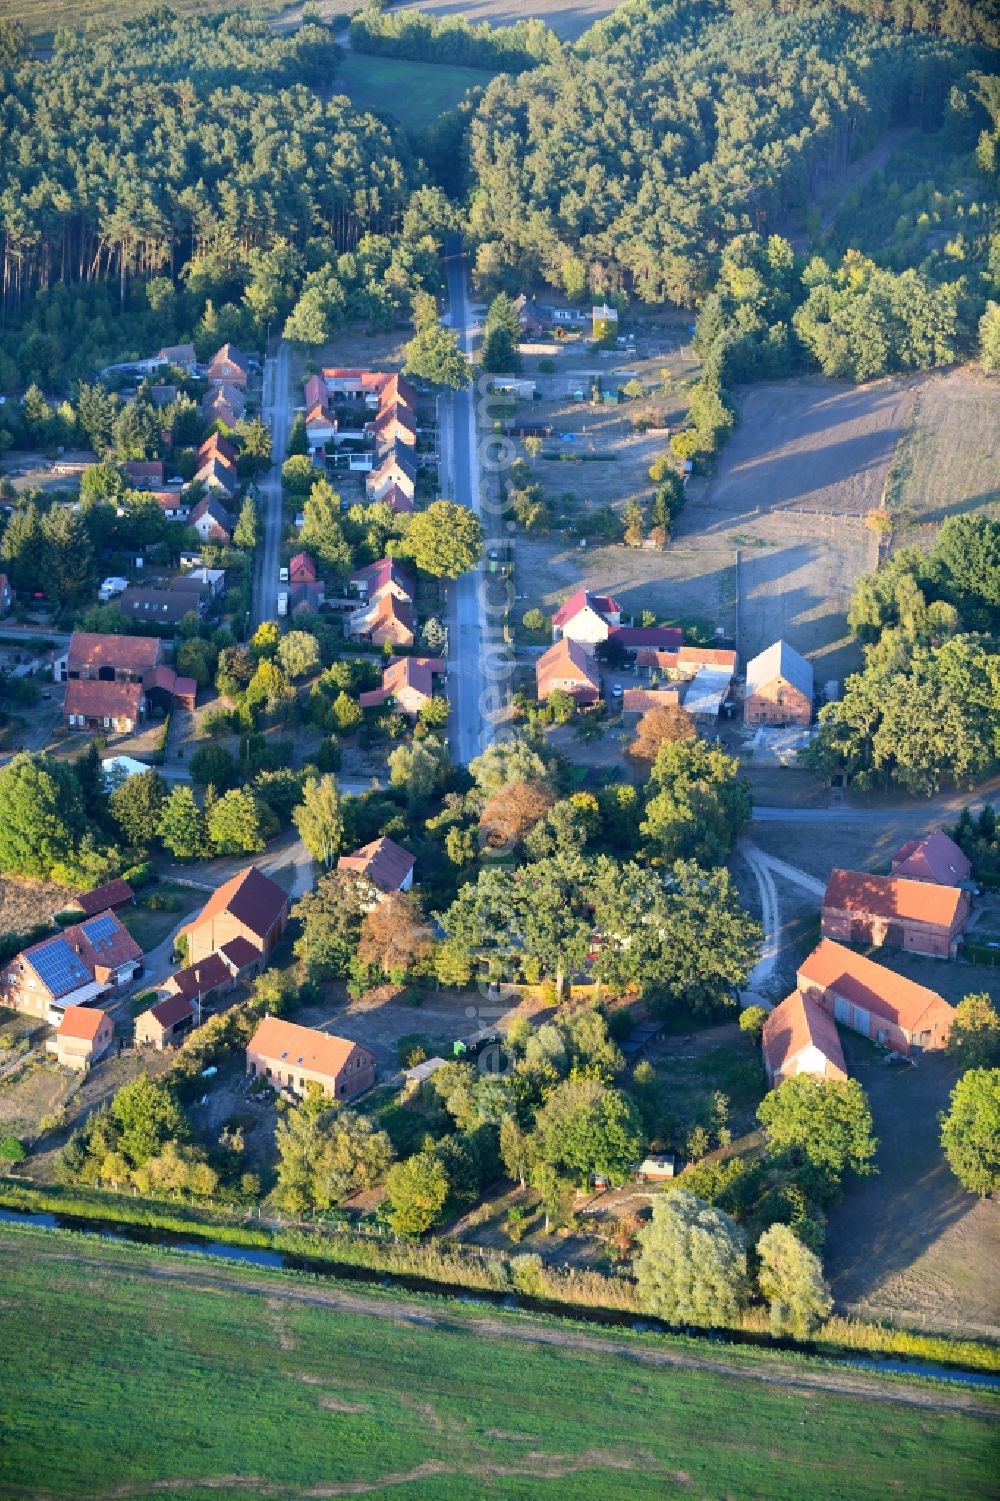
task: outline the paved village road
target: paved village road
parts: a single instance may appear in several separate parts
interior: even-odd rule
[[[282,532],[282,507],[281,468],[286,456],[286,447],[291,424],[289,376],[290,366],[290,346],[281,340],[275,358],[265,360],[263,392],[263,416],[270,429],[272,438],[272,467],[260,486],[263,513],[258,520],[263,534],[257,549],[252,614],[254,627],[269,619],[276,619]]]
[[[486,667],[486,641],[484,627],[483,573],[481,568],[462,576],[449,588],[449,622],[448,692],[450,700],[449,745],[453,761],[466,764],[480,754],[492,738],[491,703]],[[481,515],[480,482],[476,433],[475,393],[471,387],[441,401],[441,430],[442,469],[447,471],[446,487],[450,489],[450,497]],[[445,261],[449,298],[449,322],[467,353],[471,353],[473,332],[467,294],[467,262],[457,236],[446,243]]]

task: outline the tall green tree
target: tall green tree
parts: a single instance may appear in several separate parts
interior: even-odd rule
[[[292,816],[296,829],[313,858],[327,870],[332,867],[343,846],[344,824],[339,792],[335,777],[329,773],[321,776],[307,778],[303,786],[302,801],[293,811]]]
[[[454,579],[474,568],[481,559],[483,548],[483,534],[481,521],[470,508],[445,500],[437,500],[413,516],[405,540],[405,550],[420,570],[433,576]]]
[[[159,836],[159,829],[163,806],[168,795],[166,783],[154,767],[129,777],[111,792],[109,802],[110,815],[129,844],[139,848],[150,848]]]
[[[759,1262],[758,1282],[762,1293],[769,1303],[771,1330],[777,1336],[789,1334],[801,1339],[811,1338],[829,1314],[834,1303],[823,1275],[822,1264],[814,1252],[804,1245],[787,1225],[776,1223],[769,1228],[759,1240],[756,1248]]]
[[[972,1068],[961,1077],[951,1092],[948,1110],[940,1115],[942,1145],[953,1173],[965,1189],[982,1197],[995,1195],[1000,1189],[1000,1068]]]
[[[835,1186],[847,1169],[861,1176],[874,1171],[873,1161],[878,1144],[872,1133],[872,1119],[865,1092],[857,1080],[843,1081],[817,1078],[803,1074],[787,1079],[764,1098],[756,1115],[766,1131],[769,1150],[776,1153],[788,1152],[822,1172]]]
[[[20,752],[0,772],[0,871],[42,878],[50,876],[59,865],[71,865],[78,854],[88,824],[78,782],[69,765],[43,753]]]
[[[183,861],[201,858],[206,852],[207,836],[204,818],[190,787],[176,786],[171,791],[162,806],[158,829],[160,839],[166,850],[176,858]]]

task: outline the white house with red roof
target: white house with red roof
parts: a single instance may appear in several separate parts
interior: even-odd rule
[[[621,607],[612,597],[595,594],[581,587],[557,611],[552,619],[553,639],[555,643],[565,638],[583,646],[588,652],[593,652],[599,644],[607,640],[612,628],[621,624]]]

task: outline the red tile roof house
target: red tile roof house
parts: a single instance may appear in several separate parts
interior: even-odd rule
[[[186,520],[190,509],[187,499],[177,490],[164,489],[147,492],[150,499],[154,500],[163,512],[166,518],[172,520]]]
[[[156,990],[160,1000],[180,995],[194,1009],[200,1025],[202,1007],[208,1002],[236,988],[238,980],[220,952],[211,954],[175,972]]]
[[[214,496],[206,495],[195,505],[190,514],[188,524],[195,528],[202,542],[215,541],[228,545],[231,539],[233,524],[232,517]]]
[[[164,467],[162,461],[126,461],[121,466],[121,470],[131,482],[133,488],[142,489],[150,489],[162,487],[164,479]]]
[[[409,852],[387,837],[382,837],[348,855],[340,856],[337,869],[366,877],[379,892],[386,895],[394,892],[411,890],[415,860]]]
[[[349,633],[353,637],[369,639],[373,645],[381,646],[388,642],[395,647],[410,647],[415,641],[415,616],[413,606],[407,601],[399,598],[392,592],[386,591],[374,601],[355,611],[348,618]]]
[[[269,957],[284,931],[288,921],[289,897],[279,885],[254,866],[250,866],[229,880],[215,892],[197,917],[180,931],[187,940],[187,960],[191,964],[212,955],[236,937],[242,937]]]
[[[227,440],[216,432],[214,432],[200,444],[197,451],[197,459],[200,464],[211,458],[217,458],[231,467],[235,467],[238,457],[236,448]]]
[[[142,951],[114,913],[105,912],[74,925],[20,952],[0,973],[0,1001],[12,1009],[49,1020],[52,1025],[57,1025],[67,1005],[85,1005],[129,983],[141,969]]]
[[[326,404],[328,394],[326,385],[322,377],[317,374],[312,374],[304,381],[304,403],[307,410],[320,403]]]
[[[654,647],[640,647],[636,654],[636,667],[655,670],[668,676],[671,680],[688,681],[693,679],[702,668],[714,668],[728,671],[735,676],[738,656],[734,650],[681,645],[674,650],[665,650]]]
[[[327,1096],[340,1100],[352,1099],[371,1088],[375,1081],[376,1061],[373,1052],[352,1041],[277,1018],[268,1016],[260,1022],[246,1050],[248,1076],[271,1081],[275,1087],[289,1090],[298,1095],[304,1095],[309,1084],[318,1084]]]
[[[807,996],[794,992],[770,1012],[765,1021],[762,1036],[762,1048],[765,1068],[772,1088],[777,1088],[785,1079],[804,1073],[820,1078],[844,1081],[848,1076],[836,1025],[826,1010]]]
[[[146,703],[142,685],[137,683],[73,679],[68,683],[63,708],[63,716],[69,728],[90,731],[106,730],[121,734],[132,734],[145,716]]]
[[[130,884],[122,878],[117,878],[89,891],[78,894],[73,905],[87,917],[93,916],[105,911],[117,911],[134,903],[134,891]]]
[[[913,1049],[938,1050],[946,1043],[954,1017],[954,1008],[940,995],[829,939],[823,939],[800,966],[796,977],[799,990],[841,1022],[875,1042],[908,1056]]]
[[[620,624],[621,606],[611,597],[592,594],[585,589],[579,589],[560,607],[552,618],[553,639],[556,643],[565,637],[593,651],[599,643],[606,640],[611,626]]]
[[[310,448],[319,448],[335,438],[337,431],[337,423],[324,400],[308,407],[305,417],[305,429]]]
[[[383,558],[349,575],[348,583],[361,598],[369,602],[376,600],[388,592],[405,601],[412,602],[416,591],[415,577],[409,569],[393,558]]]
[[[190,1001],[180,992],[166,997],[138,1016],[135,1025],[135,1043],[137,1047],[152,1047],[160,1051],[179,1042],[194,1024],[195,1010]]]
[[[417,427],[415,417],[410,409],[398,402],[388,406],[383,406],[374,421],[368,424],[373,434],[377,450],[381,452],[399,443],[415,448],[417,437]]]
[[[416,467],[408,449],[397,443],[386,454],[366,478],[366,494],[369,502],[381,500],[391,488],[396,487],[411,499],[415,497]]]
[[[318,571],[315,559],[307,553],[301,552],[291,558],[289,564],[289,584],[317,583]]]
[[[935,830],[923,840],[911,840],[904,844],[891,859],[891,875],[911,880],[925,881],[947,886],[963,885],[971,880],[972,872],[971,862],[957,844],[941,830]]]
[[[166,648],[161,638],[73,631],[65,659],[56,662],[55,676],[59,679],[98,679],[104,681],[124,681],[141,683],[147,671],[162,664],[166,657]]]
[[[952,956],[968,922],[970,903],[968,894],[961,889],[924,882],[836,869],[830,875],[822,907],[821,932],[823,937],[855,944],[894,947],[909,952],[947,958]]]
[[[226,464],[216,455],[212,455],[201,463],[194,476],[194,483],[201,484],[206,491],[214,491],[228,499],[232,498],[240,488],[240,482],[235,468]]]
[[[433,698],[433,677],[446,674],[446,663],[440,658],[405,657],[391,663],[384,671],[381,689],[360,694],[359,701],[362,708],[379,707],[391,702],[395,708],[415,719],[421,710]]]
[[[86,1070],[108,1052],[113,1043],[114,1025],[111,1015],[96,1008],[69,1004],[64,1011],[55,1037],[53,1050],[59,1065],[78,1070]]]
[[[545,702],[556,689],[566,692],[580,705],[592,705],[600,700],[600,676],[586,648],[572,639],[562,637],[536,661],[536,688],[539,702]]]
[[[812,666],[785,642],[779,641],[750,661],[747,667],[744,701],[745,723],[763,725],[809,725],[812,719],[814,682]]]
[[[212,357],[206,373],[209,383],[213,385],[228,385],[245,388],[249,375],[249,362],[246,356],[233,345],[226,343]]]

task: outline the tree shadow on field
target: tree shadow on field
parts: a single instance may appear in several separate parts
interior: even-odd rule
[[[764,512],[792,505],[832,514],[830,504],[820,505],[817,498],[871,470],[887,470],[903,428],[897,424],[874,431],[861,433],[845,439],[803,448],[801,435],[796,434],[796,447],[776,446],[760,453],[757,434],[748,437],[755,450],[741,458],[736,435],[722,460],[718,480],[710,485],[708,495],[701,505],[711,509],[731,506],[733,491],[737,489]],[[845,508],[844,515],[855,514]]]
[[[972,495],[921,513],[913,517],[913,525],[938,525],[950,517],[984,509],[991,506],[1000,510],[1000,488]]]
[[[826,1273],[839,1302],[853,1302],[865,1299],[896,1274],[906,1271],[940,1236],[970,1212],[976,1202],[953,1177],[940,1146],[938,1112],[944,1108],[959,1073],[942,1054],[916,1055],[915,1067],[887,1067],[881,1054],[863,1039],[843,1028],[839,1029],[849,1072],[867,1092],[878,1142],[877,1175],[848,1181],[842,1200],[830,1210],[824,1261]]]

